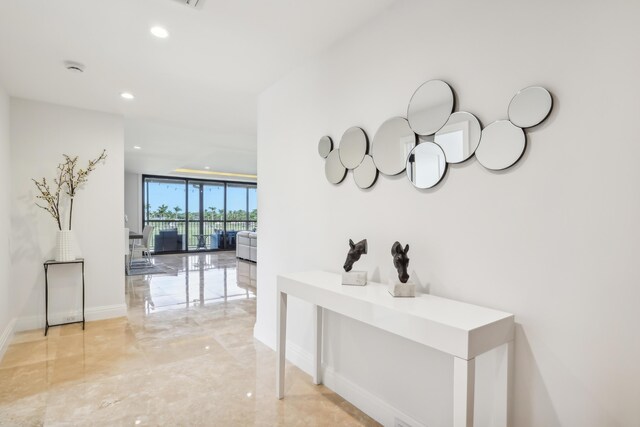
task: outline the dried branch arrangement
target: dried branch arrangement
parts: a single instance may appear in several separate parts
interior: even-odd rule
[[[53,181],[54,185],[53,189],[44,177],[40,180],[32,179],[39,193],[36,197],[45,203],[40,203],[36,202],[36,205],[49,213],[55,220],[59,230],[62,230],[61,207],[62,200],[61,198],[63,189],[69,200],[69,212],[68,229],[71,230],[74,199],[78,191],[87,182],[88,176],[96,167],[100,162],[104,162],[107,157],[105,149],[97,158],[89,161],[86,169],[78,168],[78,156],[73,157],[63,154],[65,160],[57,166],[57,176]]]

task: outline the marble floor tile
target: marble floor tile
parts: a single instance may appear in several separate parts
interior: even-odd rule
[[[376,422],[326,387],[313,385],[310,377],[292,365],[287,365],[286,400],[275,398],[275,354],[270,348],[253,338],[256,309],[256,289],[245,284],[256,279],[244,277],[244,272],[255,272],[254,264],[238,261],[232,252],[155,256],[154,260],[174,267],[178,273],[165,275],[127,276],[124,285],[128,310],[126,317],[87,323],[84,331],[79,323],[51,328],[46,338],[41,329],[17,333],[0,364],[0,426],[135,426],[140,425],[223,426],[374,426]],[[236,274],[239,267],[243,275]]]

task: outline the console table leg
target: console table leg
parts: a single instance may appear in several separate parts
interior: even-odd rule
[[[495,416],[493,423],[496,427],[509,427],[511,424],[511,403],[513,376],[513,341],[510,341],[496,349],[497,373],[494,404],[493,405],[493,413]]]
[[[473,427],[474,407],[475,366],[475,359],[465,360],[454,356],[453,412],[453,427]]]
[[[287,298],[287,294],[282,292],[278,292],[277,303],[277,363],[276,384],[277,398],[281,400],[284,396],[285,366],[286,336]]]
[[[515,344],[512,339],[505,346],[505,360],[503,373],[506,378],[504,380],[504,385],[506,396],[505,400],[504,421],[504,427],[510,427],[513,423],[513,369]]]
[[[315,304],[313,307],[314,314],[313,315],[313,340],[315,348],[313,355],[313,383],[317,385],[322,384],[321,368],[322,346],[322,326],[323,308]]]

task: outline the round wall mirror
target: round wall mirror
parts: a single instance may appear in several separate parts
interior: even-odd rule
[[[509,168],[519,160],[524,152],[526,147],[526,140],[524,131],[507,120],[501,120],[492,123],[483,129],[480,143],[475,154],[477,159],[481,165],[490,170],[501,170]]]
[[[424,83],[416,90],[411,99],[408,107],[407,118],[411,128],[416,134],[423,135],[431,135],[438,131],[447,121],[453,110],[454,102],[453,92],[448,84],[440,80],[432,80]]]
[[[339,148],[340,158],[345,168],[350,169],[355,169],[362,161],[368,150],[368,141],[364,130],[358,127],[353,127],[346,130],[341,139]]]
[[[512,99],[509,105],[508,110],[509,120],[516,126],[522,128],[526,128],[534,126],[542,122],[550,113],[552,106],[552,98],[550,93],[545,89],[541,87],[528,87],[518,92]]]
[[[338,184],[343,181],[346,175],[347,171],[340,160],[339,149],[337,149],[330,152],[326,159],[325,166],[325,174],[328,181],[333,184]]]
[[[435,135],[434,141],[443,149],[448,163],[460,163],[470,158],[474,153],[480,141],[482,131],[481,126],[477,118],[472,114],[465,112],[455,112],[449,118],[446,123]]]
[[[385,175],[396,175],[401,173],[405,169],[407,157],[416,144],[416,135],[411,129],[407,120],[401,117],[394,117],[384,122],[377,131],[372,141],[371,154],[378,170]]]
[[[319,140],[318,147],[318,152],[321,157],[326,158],[332,150],[333,148],[333,144],[332,139],[328,136],[324,136]]]
[[[367,189],[374,185],[377,179],[378,175],[378,170],[375,165],[374,160],[371,155],[366,155],[361,163],[353,172],[355,182],[358,187],[362,189]]]
[[[406,173],[408,178],[415,187],[422,189],[430,188],[438,184],[444,176],[447,169],[447,165],[444,152],[440,146],[432,142],[422,142],[415,147],[408,156],[406,163]]]

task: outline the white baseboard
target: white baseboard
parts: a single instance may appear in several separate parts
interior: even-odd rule
[[[254,337],[270,348],[275,351],[276,350],[275,346],[276,338],[274,332],[265,328],[259,328],[259,324],[256,320],[254,327]]]
[[[113,305],[88,308],[85,311],[85,316],[87,321],[94,321],[127,316],[127,307],[125,303]]]
[[[331,367],[323,366],[322,371],[323,384],[365,413],[377,421],[385,426],[401,426],[424,427],[424,425],[411,417],[403,413],[383,400],[351,381],[334,371]],[[297,344],[291,342],[287,342],[286,354],[288,360],[302,370],[311,375],[313,367],[312,355]]]
[[[85,308],[85,321],[91,321],[102,320],[112,318],[127,316],[127,308],[126,304],[118,304],[114,305]],[[44,328],[45,322],[44,314],[33,316],[25,316],[17,319],[15,331],[23,331]],[[81,321],[83,317],[80,310],[67,313],[49,313],[49,323],[54,324]]]
[[[3,356],[13,337],[15,329],[16,322],[16,318],[12,318],[0,335],[0,360],[2,360]]]

